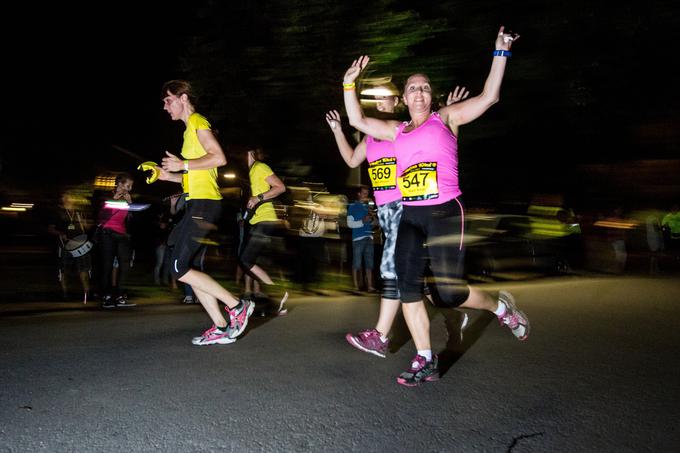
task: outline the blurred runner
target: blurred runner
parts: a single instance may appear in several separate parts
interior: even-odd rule
[[[239,257],[240,264],[246,274],[252,277],[255,281],[260,283],[260,287],[269,297],[274,306],[262,308],[260,315],[272,311],[277,314],[285,314],[284,305],[288,298],[288,291],[280,284],[275,284],[268,273],[257,263],[265,251],[271,251],[272,238],[281,234],[282,225],[276,214],[272,201],[276,197],[285,192],[286,188],[284,184],[267,164],[262,161],[264,152],[259,148],[246,150],[246,159],[249,170],[249,178],[251,195],[247,201],[244,219],[250,226],[248,235]]]

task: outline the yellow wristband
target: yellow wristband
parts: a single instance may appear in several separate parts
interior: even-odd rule
[[[351,91],[355,89],[355,83],[353,82],[351,83],[343,83],[343,89],[346,91]]]

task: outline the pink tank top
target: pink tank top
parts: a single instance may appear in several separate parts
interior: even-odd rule
[[[110,216],[102,226],[105,228],[109,229],[121,234],[126,234],[126,219],[128,214],[128,210],[124,209],[117,209],[105,208]]]
[[[397,160],[398,185],[405,205],[438,205],[451,200],[461,195],[458,176],[457,138],[443,122],[438,113],[433,112],[425,123],[408,133],[402,132],[408,123],[402,123],[397,130],[397,135],[394,144]]]
[[[397,169],[395,152],[393,142],[374,139],[373,137],[367,136],[366,141],[366,158],[368,162],[368,170],[376,203],[379,206],[401,199],[401,194],[397,186]]]

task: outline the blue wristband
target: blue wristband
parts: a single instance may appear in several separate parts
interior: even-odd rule
[[[511,57],[512,54],[511,51],[507,50],[494,50],[493,54],[494,58],[496,56],[507,57]]]

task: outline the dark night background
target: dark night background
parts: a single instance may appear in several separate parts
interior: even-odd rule
[[[39,195],[55,191],[60,185],[92,180],[99,171],[133,171],[139,161],[113,149],[112,143],[157,162],[165,149],[179,151],[183,124],[170,122],[160,103],[160,87],[165,80],[182,77],[194,81],[203,98],[199,108],[217,128],[226,150],[233,143],[263,143],[272,163],[283,174],[297,162],[312,166],[311,179],[324,182],[332,189],[343,186],[347,174],[323,117],[327,110],[342,107],[341,77],[353,58],[364,53],[372,57],[370,75],[392,75],[399,85],[413,71],[427,71],[442,95],[457,85],[466,85],[474,95],[480,92],[489,69],[496,31],[501,24],[521,34],[507,68],[499,104],[474,123],[461,128],[460,155],[463,188],[467,199],[494,202],[506,199],[527,199],[536,192],[560,193],[583,205],[586,200],[637,197],[640,204],[655,196],[664,204],[680,193],[677,181],[668,177],[668,168],[677,168],[680,114],[678,110],[677,75],[672,69],[680,11],[674,2],[655,0],[637,3],[574,1],[452,1],[415,3],[399,1],[348,2],[275,0],[243,2],[198,1],[182,9],[141,10],[134,4],[117,2],[80,6],[20,7],[5,19],[17,27],[17,32],[3,31],[4,88],[4,130],[1,148],[0,188],[4,203],[25,194]],[[136,191],[159,195],[170,194],[175,188],[163,183],[153,185],[137,184]],[[621,181],[621,170],[632,176]]]

